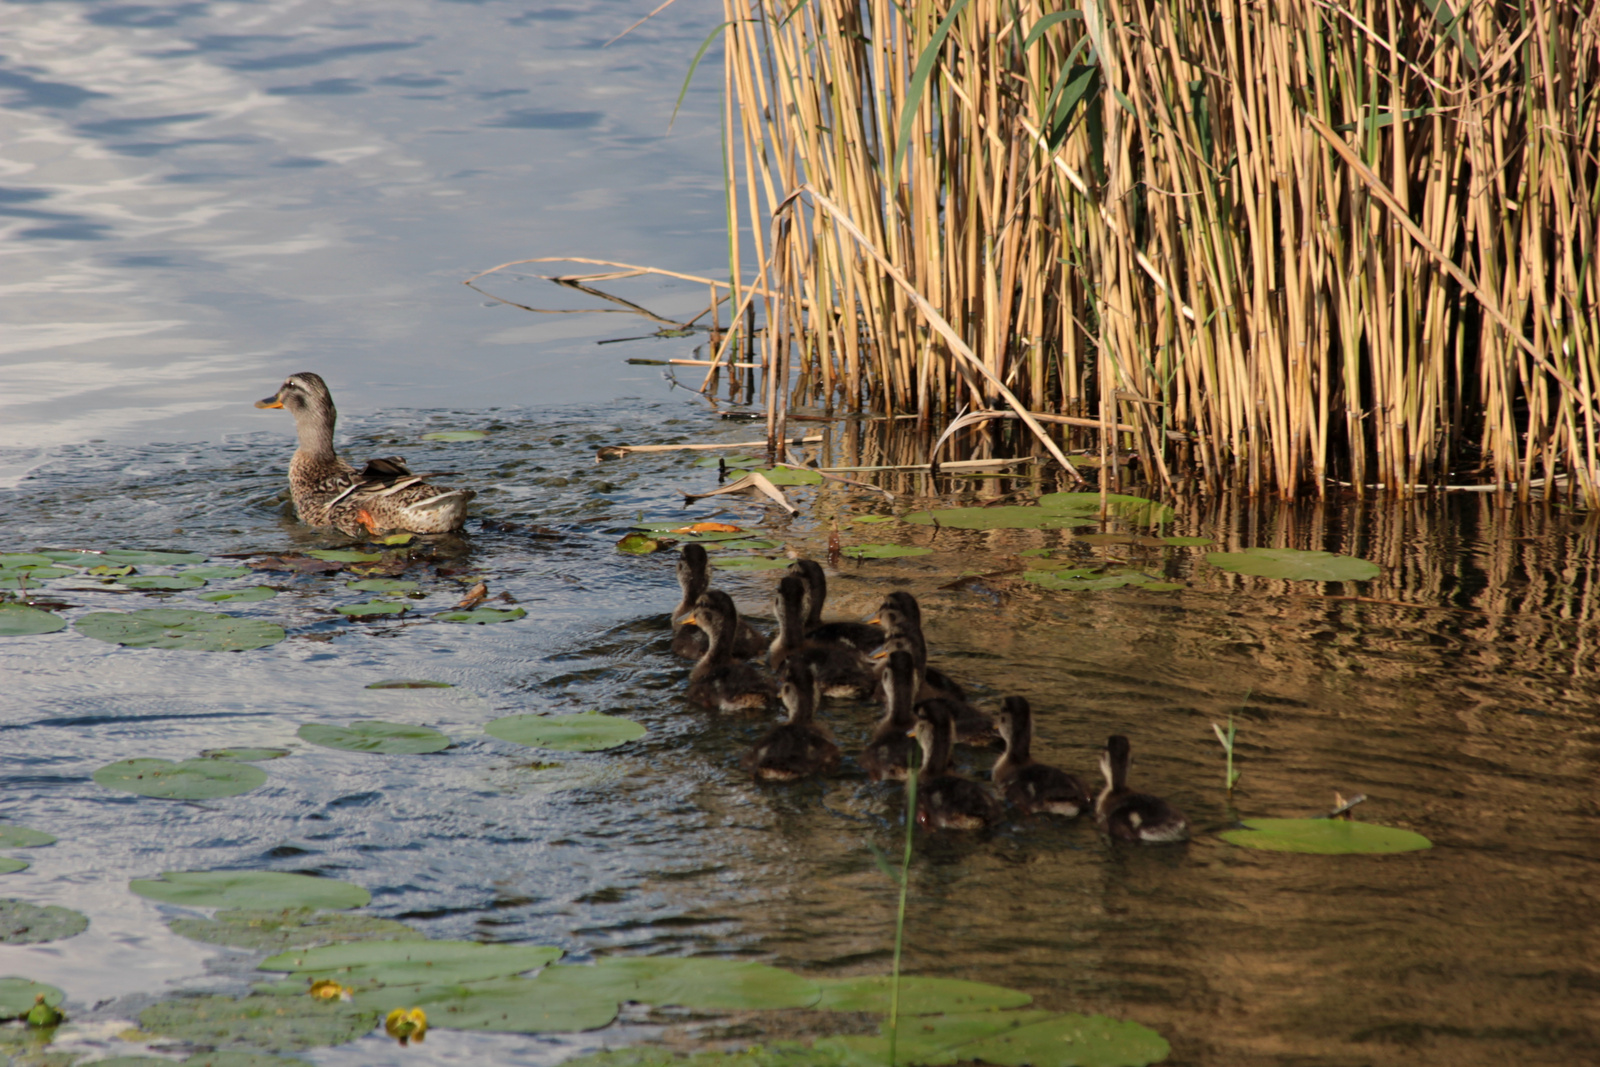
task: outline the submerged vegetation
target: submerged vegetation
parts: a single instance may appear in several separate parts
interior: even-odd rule
[[[728,223],[731,231],[734,324],[761,306],[770,427],[781,436],[786,400],[950,421],[958,416],[1019,419],[1056,458],[1055,426],[1106,454],[1132,450],[1149,481],[1291,495],[1470,482],[1525,496],[1552,487],[1600,503],[1597,170],[1600,153],[1600,19],[1574,2],[1196,4],[1186,0],[1087,2],[1078,9],[972,0],[931,5],[725,0]],[[736,358],[730,333],[716,357]]]

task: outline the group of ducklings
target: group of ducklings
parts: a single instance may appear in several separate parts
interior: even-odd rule
[[[882,701],[883,713],[858,759],[872,781],[905,781],[913,748],[921,748],[916,815],[920,824],[931,829],[978,830],[997,824],[1005,814],[1000,798],[982,784],[953,772],[950,761],[955,743],[983,746],[1002,741],[1005,749],[993,767],[991,782],[1004,800],[1025,814],[1046,813],[1072,818],[1092,809],[1099,824],[1112,838],[1153,843],[1181,841],[1187,837],[1188,819],[1164,799],[1131,790],[1126,783],[1132,748],[1126,736],[1112,735],[1100,755],[1101,791],[1092,797],[1081,778],[1031,757],[1032,715],[1026,698],[1007,696],[996,720],[974,706],[956,682],[929,664],[917,598],[902,590],[888,594],[870,621],[823,622],[827,580],[820,564],[802,558],[791,563],[774,594],[775,633],[768,639],[741,617],[729,594],[711,588],[705,547],[691,542],[683,547],[676,569],[683,596],[674,613],[673,652],[697,661],[689,677],[688,700],[703,707],[726,712],[763,712],[780,700],[788,715],[744,752],[742,764],[757,780],[790,781],[833,772],[842,754],[829,729],[815,719],[818,706],[827,697]]]

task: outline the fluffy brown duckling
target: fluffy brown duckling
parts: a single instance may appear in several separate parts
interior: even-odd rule
[[[855,621],[822,622],[822,613],[827,593],[827,580],[822,566],[810,559],[799,559],[790,564],[787,572],[801,579],[805,588],[803,627],[804,635],[811,640],[849,645],[864,653],[869,652],[881,645],[885,636],[883,629],[873,624]]]
[[[827,729],[814,721],[819,686],[811,666],[798,658],[791,658],[784,671],[779,696],[788,713],[788,719],[772,728],[744,754],[740,764],[758,780],[785,782],[834,771],[840,762],[840,750]]]
[[[1131,759],[1131,744],[1124,735],[1111,735],[1100,757],[1100,771],[1106,782],[1095,803],[1096,820],[1110,836],[1117,839],[1150,843],[1166,843],[1184,841],[1188,835],[1188,823],[1183,813],[1159,797],[1131,791],[1127,786],[1127,775]]]
[[[677,576],[682,592],[682,598],[672,614],[675,627],[671,648],[675,654],[685,658],[700,659],[705,653],[707,642],[704,630],[693,624],[684,624],[682,620],[691,613],[696,602],[710,588],[709,559],[704,547],[696,542],[683,545],[676,568]],[[738,659],[757,658],[766,652],[768,640],[746,620],[741,618],[731,654]]]
[[[737,610],[727,593],[711,589],[699,597],[691,614],[682,621],[704,629],[708,640],[707,648],[691,673],[687,695],[690,702],[722,711],[764,711],[771,705],[777,689],[773,679],[753,666],[735,660],[732,653],[739,620]]]
[[[926,639],[923,633],[920,606],[913,595],[903,591],[895,591],[885,598],[872,622],[881,624],[885,630],[884,652],[888,649],[889,642],[897,636],[904,638],[905,646],[914,656],[920,683],[918,693],[918,700],[938,698],[966,701],[965,692],[949,675],[927,665]]]
[[[953,741],[952,723],[943,702],[933,701],[917,705],[915,725],[912,730],[923,750],[923,767],[919,777],[917,796],[917,818],[919,823],[928,829],[980,830],[999,822],[1003,816],[1003,809],[999,801],[977,782],[951,774],[949,764]]]
[[[910,735],[915,725],[914,704],[917,684],[913,657],[907,651],[897,650],[889,654],[882,680],[885,694],[884,713],[862,753],[859,762],[872,781],[903,781],[907,778],[908,757],[918,744]]]
[[[787,574],[779,581],[774,597],[774,613],[777,618],[777,628],[769,653],[769,664],[776,669],[795,659],[804,661],[815,673],[820,690],[825,696],[849,699],[867,699],[877,691],[878,680],[869,660],[853,646],[842,642],[828,642],[802,636],[804,597],[804,583],[797,575]]]
[[[949,686],[928,684],[925,672],[920,675],[922,680],[915,689],[915,704],[938,703],[944,706],[953,722],[956,742],[976,747],[987,747],[1000,742],[992,719],[961,696],[957,695],[960,691],[952,682]],[[898,651],[913,656],[913,675],[918,677],[915,666],[914,643],[905,633],[896,633],[888,639],[882,651],[886,659]]]
[[[992,769],[992,781],[1005,799],[1026,813],[1048,813],[1073,818],[1089,808],[1092,802],[1088,789],[1078,777],[1054,767],[1037,762],[1031,756],[1032,724],[1031,708],[1027,700],[1019,696],[1005,697],[996,727],[1007,748]]]

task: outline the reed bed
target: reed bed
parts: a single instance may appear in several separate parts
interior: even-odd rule
[[[760,279],[729,302],[765,314],[760,341],[774,420],[789,401],[949,421],[961,410],[1010,410],[1060,463],[1059,441],[1136,453],[1153,482],[1294,496],[1357,488],[1486,484],[1522,497],[1551,486],[1600,504],[1597,204],[1600,151],[1600,17],[1593,3],[1358,0],[1087,0],[1075,11],[1026,0],[959,0],[901,6],[882,0],[725,0],[726,164],[733,275]],[[1044,426],[1027,412],[1073,417],[1081,424]]]

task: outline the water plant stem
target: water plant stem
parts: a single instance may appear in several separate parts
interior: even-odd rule
[[[1226,732],[1217,724],[1212,722],[1212,728],[1223,748],[1226,756],[1225,783],[1227,794],[1231,800],[1234,788],[1243,773],[1234,769],[1234,744],[1236,733],[1234,722],[1230,714]]]
[[[906,793],[905,842],[899,878],[899,893],[892,966],[889,1023],[889,1067],[895,1067],[898,1027],[899,981],[910,867],[914,841],[918,777],[917,757],[920,752],[914,748],[908,756],[908,771]]]

